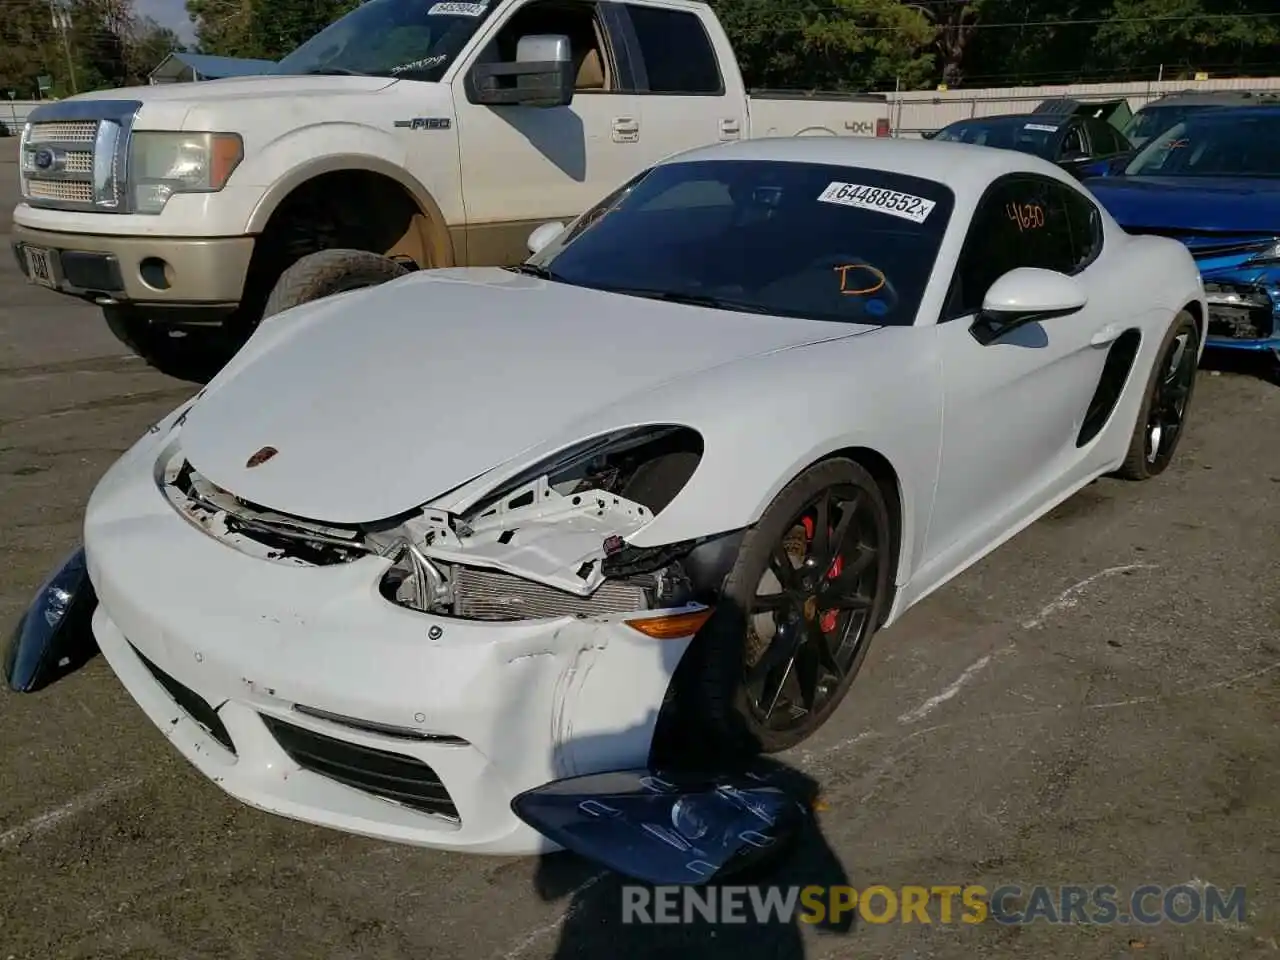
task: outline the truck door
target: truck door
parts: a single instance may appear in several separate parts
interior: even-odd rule
[[[714,39],[708,32],[707,22],[694,11],[654,6],[637,2],[610,5],[619,13],[620,31],[626,35],[632,76],[638,93],[641,124],[640,145],[650,164],[679,152],[719,142],[748,138],[746,92],[727,38],[718,28]]]
[[[521,262],[527,255],[528,234],[542,222],[573,219],[647,165],[638,140],[639,124],[637,98],[621,80],[615,43],[600,12],[605,4],[576,0],[535,0],[517,8],[504,22],[492,24],[480,52],[453,82],[457,108],[462,190],[467,222],[466,261],[472,265],[504,265]],[[578,77],[573,103],[560,108],[527,105],[489,106],[469,101],[467,77],[476,62],[513,62],[521,36],[553,34],[569,36]]]

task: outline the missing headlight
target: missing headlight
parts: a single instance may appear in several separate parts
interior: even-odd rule
[[[591,491],[615,495],[640,505],[653,515],[666,508],[692,477],[700,462],[704,448],[702,436],[692,428],[676,425],[652,425],[618,431],[580,442],[513,477],[468,513],[468,521],[478,522],[508,511],[533,506],[535,501],[531,485],[544,476],[550,489],[562,496],[574,496]]]

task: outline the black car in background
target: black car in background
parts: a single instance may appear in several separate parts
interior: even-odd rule
[[[1088,175],[1081,168],[1108,162],[1116,157],[1131,154],[1133,147],[1119,130],[1102,118],[1074,113],[1035,112],[1026,114],[1006,115],[973,118],[954,122],[928,137],[933,140],[969,143],[1030,153],[1052,161],[1078,178]]]

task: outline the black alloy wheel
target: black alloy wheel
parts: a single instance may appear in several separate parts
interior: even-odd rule
[[[884,621],[891,598],[897,551],[887,501],[875,478],[860,464],[840,457],[811,466],[782,490],[743,540],[715,615],[699,637],[700,690],[713,724],[712,735],[720,735],[728,748],[775,754],[810,737],[835,711],[860,669],[874,633]]]

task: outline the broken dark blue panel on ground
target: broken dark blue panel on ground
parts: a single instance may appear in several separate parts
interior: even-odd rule
[[[92,633],[91,619],[98,600],[88,576],[83,548],[79,548],[66,559],[40,588],[12,632],[3,662],[5,681],[13,691],[25,693],[38,691],[82,666],[97,653],[97,645]]]
[[[757,867],[785,853],[808,819],[808,807],[795,794],[768,777],[746,772],[722,774],[634,770],[591,775],[556,781],[518,795],[511,803],[516,815],[558,845],[625,876],[656,885],[701,885]]]

